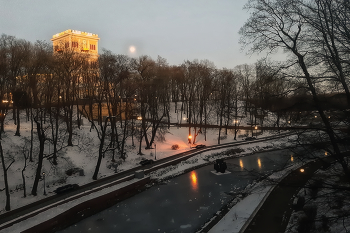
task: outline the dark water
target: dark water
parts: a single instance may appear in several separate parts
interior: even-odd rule
[[[155,186],[108,209],[86,219],[60,232],[101,232],[105,233],[116,232],[124,233],[141,232],[168,232],[194,232],[204,224],[226,203],[233,197],[228,192],[242,189],[260,175],[268,171],[280,169],[287,163],[291,162],[291,154],[288,150],[280,151],[259,153],[245,157],[227,160],[228,170],[230,174],[217,175],[212,173],[213,169],[213,165],[207,166],[174,178],[162,185]]]

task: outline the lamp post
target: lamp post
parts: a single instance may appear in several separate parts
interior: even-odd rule
[[[189,135],[188,138],[188,142],[190,145],[190,150],[191,148],[191,143],[192,135]]]
[[[155,161],[156,159],[156,144],[154,144],[155,146]]]
[[[236,140],[237,132],[237,126],[238,120],[234,120],[234,122],[233,120],[234,124],[235,130],[234,128],[235,131],[234,140]]]
[[[258,127],[256,125],[255,128],[255,132],[257,138],[257,131]]]
[[[42,172],[44,184],[44,194],[46,197],[47,193],[46,195],[45,182],[45,172]]]

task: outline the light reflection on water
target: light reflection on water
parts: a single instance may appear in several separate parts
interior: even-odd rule
[[[239,160],[241,169],[245,168],[244,167],[242,159]]]
[[[172,179],[164,185],[156,185],[103,211],[61,231],[66,233],[93,232],[102,232],[106,233],[119,232],[137,233],[140,232],[159,232],[192,233],[206,222],[225,204],[233,197],[227,194],[232,191],[237,192],[245,187],[255,179],[257,173],[263,174],[274,170],[278,170],[285,166],[287,161],[292,163],[293,161],[290,151],[274,151],[259,153],[243,157],[226,160],[227,166],[227,170],[231,173],[223,175],[211,173],[214,169],[212,164],[195,170]]]
[[[190,176],[191,178],[191,182],[192,188],[195,192],[196,191],[198,190],[197,175],[196,171],[192,171]]]

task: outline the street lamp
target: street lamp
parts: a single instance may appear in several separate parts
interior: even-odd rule
[[[237,127],[238,120],[234,120],[233,122],[234,124],[235,130],[234,128],[235,131],[234,140],[236,140],[237,132],[238,132]]]
[[[188,142],[190,145],[190,149],[191,147],[191,143],[192,135],[189,135],[188,138]]]
[[[44,194],[46,197],[47,193],[46,195],[45,182],[45,172],[42,172],[44,184]]]
[[[254,127],[255,133],[256,138],[257,136],[257,131],[258,127],[256,126]],[[253,132],[252,135],[253,137]]]

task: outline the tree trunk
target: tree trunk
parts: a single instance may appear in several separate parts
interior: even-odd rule
[[[94,173],[92,178],[94,179],[92,180],[97,180],[98,174],[100,167],[102,159],[104,155],[104,154],[103,150],[104,144],[106,133],[107,124],[108,118],[106,118],[103,127],[101,127],[101,134],[99,150],[98,160],[96,165]]]
[[[42,131],[41,124],[38,122],[36,122],[37,126],[37,130],[39,142],[40,143],[39,145],[40,149],[39,150],[38,161],[35,178],[34,177],[34,182],[31,193],[34,196],[38,195],[37,194],[37,190],[39,181],[41,177],[41,173],[43,160],[44,155],[45,137]]]
[[[16,117],[17,121],[16,122],[17,124],[15,136],[20,136],[20,112],[18,107],[16,113]]]
[[[4,176],[5,190],[6,196],[6,200],[5,209],[6,211],[10,211],[11,210],[10,205],[10,195],[8,183],[7,173],[7,169],[5,163],[3,151],[1,141],[0,139],[0,152],[1,160]]]

